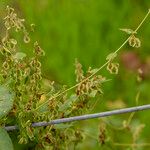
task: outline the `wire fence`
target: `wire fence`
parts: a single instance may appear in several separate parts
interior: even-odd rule
[[[114,115],[127,113],[139,111],[146,110],[150,109],[150,104],[148,104],[146,105],[138,106],[126,108],[120,109],[109,111],[99,113],[89,114],[78,116],[66,118],[64,118],[48,121],[50,122],[40,122],[32,123],[32,125],[30,126],[35,127],[39,127],[51,125],[65,123],[76,121],[85,120],[89,119],[98,118],[110,116]],[[16,124],[15,126],[9,126],[3,127],[8,131],[19,130],[19,128]]]

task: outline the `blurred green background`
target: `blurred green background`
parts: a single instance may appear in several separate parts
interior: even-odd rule
[[[45,57],[42,59],[43,71],[43,76],[48,79],[56,81],[56,82],[70,86],[75,84],[74,63],[76,57],[83,65],[85,71],[89,66],[97,68],[104,63],[108,54],[113,51],[116,50],[127,37],[126,34],[118,30],[120,28],[128,28],[135,29],[147,12],[150,7],[150,1],[146,0],[110,0],[106,1],[102,0],[0,0],[0,24],[1,30],[3,25],[2,18],[5,13],[5,9],[7,5],[14,7],[21,17],[26,19],[27,28],[30,28],[29,24],[35,23],[35,32],[31,34],[32,40],[37,40],[46,53]],[[141,39],[142,45],[139,49],[132,48],[127,45],[123,48],[119,54],[118,60],[120,63],[119,75],[111,75],[104,69],[99,73],[113,80],[104,84],[104,95],[101,97],[97,97],[100,99],[93,112],[98,112],[115,108],[115,106],[110,107],[110,101],[113,105],[116,101],[116,107],[128,106],[127,107],[135,105],[135,98],[138,91],[140,91],[141,95],[139,101],[139,105],[149,103],[150,92],[150,47],[149,43],[150,31],[150,16],[139,31],[137,36]],[[87,137],[78,149],[99,149],[101,145],[97,141],[99,120],[89,121],[85,121],[82,125],[89,131],[92,136]],[[147,124],[142,135],[146,142],[150,141],[150,137],[149,133],[150,129],[149,115],[149,111],[137,113],[136,118],[140,122]],[[143,82],[138,84],[136,80],[138,62],[140,66],[144,71]],[[25,44],[20,44],[20,50],[26,52],[29,56],[32,51],[31,47],[28,48]],[[117,106],[121,101],[122,106]],[[123,116],[118,116],[116,118],[120,118]],[[95,139],[91,137],[96,137]]]

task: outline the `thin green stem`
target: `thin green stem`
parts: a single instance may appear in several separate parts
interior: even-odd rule
[[[150,13],[150,8],[147,13],[141,22],[135,30],[136,33],[145,21],[149,15]]]
[[[114,143],[115,146],[124,146],[122,147],[127,146],[132,146],[141,147],[150,146],[150,143],[146,143],[134,144],[130,143],[132,144],[128,143]]]
[[[109,60],[107,61],[100,67],[92,74],[80,82],[69,88],[65,90],[60,93],[54,94],[51,98],[44,102],[40,105],[37,107],[36,106],[36,110],[39,109],[39,108],[47,103],[52,99],[56,98],[69,91],[75,88],[84,82],[92,77],[96,74],[102,69],[106,66],[107,66],[107,64],[111,61]],[[149,8],[148,12],[138,26],[135,30],[136,33],[142,25],[143,24],[150,13],[150,9]],[[121,45],[115,52],[114,50],[114,54],[118,52],[128,41],[131,35],[121,44]]]

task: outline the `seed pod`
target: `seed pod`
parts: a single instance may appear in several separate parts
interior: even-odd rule
[[[23,39],[25,43],[29,43],[30,42],[30,38],[26,33],[24,36],[24,39]]]
[[[106,138],[106,126],[105,122],[101,122],[100,124],[99,133],[100,131],[99,136],[99,141],[103,146],[105,144]]]
[[[75,70],[76,78],[76,82],[80,82],[84,77],[83,73],[82,66],[78,61],[76,58],[75,63]]]
[[[137,38],[133,35],[131,35],[129,39],[129,45],[133,47],[139,48],[141,45],[141,40],[140,42],[139,38]]]
[[[44,55],[44,51],[43,50],[39,45],[37,41],[34,43],[34,53],[39,56],[43,56]]]
[[[8,31],[11,27],[10,23],[8,22],[10,21],[5,21],[4,26],[5,24],[5,26]]]
[[[2,66],[5,70],[8,70],[9,68],[9,63],[6,61],[5,61]]]
[[[110,63],[112,62],[108,63],[107,68],[108,71],[112,74],[118,74],[119,63]]]

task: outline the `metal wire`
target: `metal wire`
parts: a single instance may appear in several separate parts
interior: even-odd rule
[[[78,116],[66,118],[64,118],[48,121],[50,122],[42,122],[32,123],[32,127],[38,127],[51,125],[63,123],[71,122],[75,121],[84,120],[96,118],[98,118],[110,116],[118,114],[122,114],[127,113],[139,111],[150,109],[150,104],[148,104],[146,105],[138,106],[134,107],[126,108],[115,110],[103,112],[99,113],[89,114]],[[17,130],[20,128],[16,125],[14,126],[9,126],[3,127],[8,131]]]

